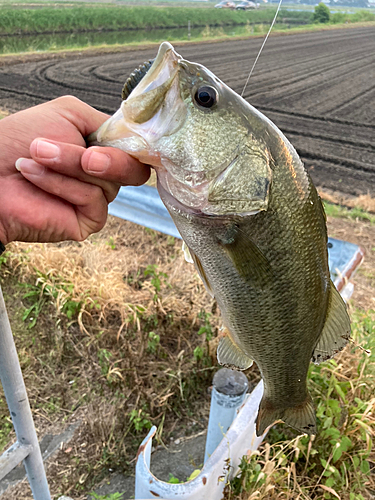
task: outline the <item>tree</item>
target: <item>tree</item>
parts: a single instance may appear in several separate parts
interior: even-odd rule
[[[316,22],[321,23],[325,23],[329,22],[330,18],[330,10],[328,6],[322,2],[321,2],[315,7],[315,11],[313,17],[313,21]]]

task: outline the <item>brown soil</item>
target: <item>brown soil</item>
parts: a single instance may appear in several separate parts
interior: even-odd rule
[[[284,37],[270,37],[244,96],[248,101],[267,115],[289,138],[306,164],[317,186],[349,196],[375,195],[375,144],[374,140],[375,86],[372,76],[375,69],[375,27],[357,28],[298,34]],[[113,113],[119,106],[122,85],[130,73],[141,63],[155,56],[156,46],[122,52],[95,55],[91,53],[65,54],[66,59],[52,55],[43,60],[15,64],[11,60],[0,68],[0,107],[14,111],[69,93],[74,95],[103,111]],[[253,39],[177,46],[185,58],[204,64],[237,92],[241,92],[249,70],[261,43],[261,39]]]

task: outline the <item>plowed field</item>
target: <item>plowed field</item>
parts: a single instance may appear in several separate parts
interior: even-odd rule
[[[309,170],[316,184],[320,187],[352,196],[367,194],[375,197],[375,28],[364,27],[273,37],[269,39],[244,95],[247,100],[274,121],[293,143]],[[92,55],[72,55],[65,58],[53,57],[39,61],[6,64],[0,67],[0,108],[15,111],[69,93],[106,112],[112,113],[119,107],[122,83],[139,64],[155,56],[156,47],[119,53]],[[240,93],[262,41],[258,38],[244,41],[229,41],[205,44],[189,44],[179,48],[180,53],[187,59],[204,64],[233,89]]]

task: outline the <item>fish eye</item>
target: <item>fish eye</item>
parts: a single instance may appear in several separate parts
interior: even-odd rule
[[[204,108],[210,108],[216,104],[218,99],[218,95],[216,89],[212,87],[208,86],[203,86],[199,88],[198,89],[195,94],[194,97],[195,102],[200,106]]]

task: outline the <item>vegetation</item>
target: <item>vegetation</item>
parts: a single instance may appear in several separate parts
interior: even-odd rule
[[[351,209],[336,204],[330,203],[323,201],[323,206],[324,204],[325,211],[328,216],[346,218],[357,220],[365,220],[371,223],[371,224],[375,224],[375,215],[364,210],[364,209],[357,207],[349,208]]]
[[[254,11],[232,11],[198,7],[177,7],[133,6],[78,4],[74,6],[60,2],[59,4],[33,5],[31,9],[24,5],[16,8],[7,4],[1,6],[0,27],[0,35],[25,35],[23,36],[0,36],[0,54],[15,54],[20,52],[51,51],[82,49],[95,47],[100,48],[110,46],[117,51],[121,46],[130,44],[159,43],[164,40],[171,41],[221,39],[229,37],[245,37],[261,35],[267,32],[276,9],[271,6]],[[278,20],[273,29],[274,33],[307,31],[321,29],[323,23],[313,22],[313,13],[306,10],[292,10],[280,9]],[[359,10],[354,14],[348,14],[343,11],[331,14],[329,23],[324,23],[325,29],[345,23],[370,22],[375,20],[375,15],[369,11]],[[188,34],[188,20],[191,26]]]
[[[353,13],[355,14],[350,14],[339,12],[330,15],[330,21],[332,24],[347,23],[370,22],[375,22],[375,13],[371,12],[367,10],[358,10],[360,11]]]
[[[39,431],[49,425],[66,427],[71,419],[83,421],[73,447],[69,443],[61,454],[64,471],[62,475],[51,472],[49,480],[53,494],[60,495],[72,489],[82,494],[93,489],[109,468],[125,470],[133,460],[140,442],[152,425],[158,426],[157,443],[169,442],[169,437],[203,431],[207,423],[209,396],[206,392],[215,369],[210,352],[210,338],[216,336],[219,323],[218,313],[211,315],[212,301],[205,294],[203,285],[194,273],[187,273],[180,241],[134,225],[112,219],[107,230],[83,243],[33,245],[13,243],[0,258],[0,278],[32,407]],[[0,442],[5,447],[13,438],[13,430],[4,399],[0,393]]]
[[[319,23],[328,23],[330,20],[330,9],[325,3],[321,2],[314,9],[313,21]]]
[[[189,20],[192,27],[209,25],[213,26],[236,25],[246,24],[248,21],[254,23],[271,23],[276,9],[272,7],[253,11],[234,11],[226,9],[210,9],[174,7],[148,7],[136,6],[132,7],[112,6],[79,5],[75,7],[66,7],[22,8],[16,9],[3,7],[0,19],[0,34],[17,34],[98,30],[141,29],[186,27]],[[312,16],[310,12],[288,12],[286,17],[300,21],[308,22]]]

